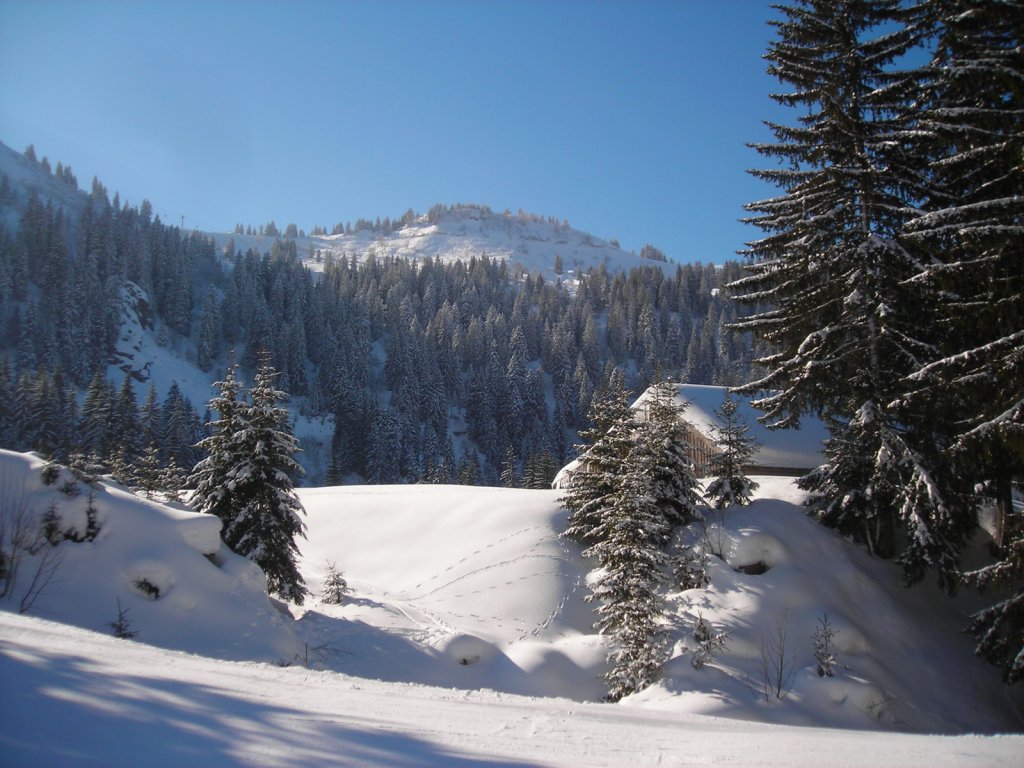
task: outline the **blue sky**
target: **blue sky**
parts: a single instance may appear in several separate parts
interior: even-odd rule
[[[75,2],[0,0],[0,140],[18,150],[33,142],[39,154],[70,164],[85,189],[94,175],[133,204],[147,197],[166,220],[206,230],[226,231],[236,224],[294,223],[303,228],[426,210],[432,203],[474,202],[568,219],[573,226],[637,250],[649,241],[678,261],[723,261],[757,233],[738,221],[744,203],[773,193],[744,172],[763,163],[744,143],[767,138],[761,121],[779,113],[767,95],[776,84],[764,73],[763,54],[771,37],[768,0],[591,1],[255,2]]]

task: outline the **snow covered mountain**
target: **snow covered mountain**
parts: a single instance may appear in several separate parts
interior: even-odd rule
[[[542,274],[547,279],[571,279],[573,274],[604,266],[611,274],[641,266],[660,265],[674,269],[675,265],[649,259],[623,249],[613,240],[606,240],[571,227],[566,221],[523,212],[494,212],[484,204],[436,205],[429,213],[408,215],[388,229],[370,226],[346,233],[295,236],[298,253],[312,270],[318,270],[327,256],[355,258],[362,261],[372,254],[377,258],[433,259],[442,262],[465,261],[485,255],[522,268],[524,272]],[[17,198],[4,211],[3,223],[10,231],[17,228],[19,211],[32,193],[77,217],[86,205],[88,194],[43,171],[39,164],[0,142],[0,174],[6,174]],[[199,232],[213,239],[222,253],[230,241],[238,252],[251,248],[260,253],[269,252],[277,236],[220,232]]]
[[[365,228],[350,233],[297,237],[296,245],[306,264],[316,271],[328,255],[363,261],[372,254],[377,258],[433,259],[441,262],[466,261],[483,256],[503,261],[528,273],[542,275],[547,279],[571,280],[573,275],[603,266],[611,273],[630,270],[635,267],[657,265],[674,269],[675,265],[643,258],[635,253],[624,251],[618,244],[572,228],[567,222],[525,213],[495,212],[485,205],[437,206],[425,215],[409,216],[396,228]],[[223,250],[232,239],[236,250],[254,249],[260,252],[268,251],[276,237],[246,234],[207,233]]]
[[[725,326],[738,312],[718,291],[740,268],[672,264],[654,247],[644,247],[643,258],[552,218],[493,210],[477,205],[435,206],[423,216],[409,212],[400,219],[336,227],[337,234],[304,235],[292,224],[284,229],[295,238],[278,238],[276,226],[260,227],[262,235],[189,233],[159,221],[146,201],[137,208],[122,203],[95,179],[87,196],[67,170],[55,176],[47,163],[0,145],[0,220],[0,358],[10,362],[5,387],[27,401],[29,384],[39,393],[68,388],[60,397],[83,404],[85,391],[97,374],[117,386],[128,377],[138,404],[153,393],[166,412],[181,410],[198,432],[213,384],[232,356],[251,372],[259,349],[268,349],[290,402],[309,482],[324,483],[333,464],[336,478],[414,481],[442,465],[445,481],[459,475],[494,484],[510,451],[521,477],[532,466],[558,467],[573,443],[609,367],[620,367],[639,391],[656,373],[707,384],[749,370],[755,353],[747,340],[726,338]],[[80,430],[71,417],[65,436],[45,441],[25,423],[13,424],[5,447],[68,456]],[[172,449],[179,467],[196,463],[188,449],[199,437],[182,435]],[[410,424],[425,421],[429,412],[434,418],[414,440]],[[397,419],[409,426],[393,441],[390,425]],[[372,442],[400,444],[372,455]],[[473,396],[488,388],[490,406]],[[594,269],[581,291],[581,272]],[[505,408],[505,400],[529,406]],[[39,405],[55,412],[55,401]]]

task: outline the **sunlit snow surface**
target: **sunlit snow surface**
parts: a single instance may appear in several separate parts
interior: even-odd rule
[[[220,661],[162,650],[40,620],[0,612],[0,673],[5,693],[0,699],[0,764],[14,766],[444,766],[461,767],[718,765],[723,766],[827,766],[1019,767],[1024,736],[931,736],[769,725],[682,713],[645,711],[609,705],[382,682],[302,668]]]
[[[0,765],[640,765],[1020,765],[1022,736],[922,736],[914,733],[1021,732],[1020,693],[1008,698],[995,670],[972,657],[970,639],[959,632],[971,605],[946,599],[928,585],[906,591],[893,564],[877,560],[806,518],[791,480],[764,477],[756,504],[709,520],[705,543],[722,556],[711,558],[711,588],[669,595],[672,655],[661,683],[616,705],[602,704],[605,641],[592,633],[593,607],[583,601],[588,566],[576,545],[557,537],[566,520],[556,492],[436,486],[392,486],[303,489],[309,538],[301,543],[301,570],[315,596],[289,610],[265,597],[248,563],[221,550],[211,563],[209,518],[133,497],[116,486],[98,485],[94,500],[104,527],[94,543],[70,544],[60,577],[26,616],[16,616],[17,602],[0,599]],[[84,502],[38,482],[39,459],[3,452],[3,492],[24,492],[41,509],[53,499],[72,512]],[[784,698],[763,697],[760,641],[786,620],[793,668]],[[703,671],[691,667],[692,621],[697,612],[730,634],[725,651]],[[810,635],[825,612],[836,630],[837,675],[830,680],[816,676]],[[329,560],[343,572],[353,594],[343,606],[325,605],[316,597]],[[118,598],[128,610],[137,641],[118,641],[109,636]],[[165,594],[155,601],[131,587],[142,576],[161,584]],[[761,576],[735,570],[756,562],[768,568]]]

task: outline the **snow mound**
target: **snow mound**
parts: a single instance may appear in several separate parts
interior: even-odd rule
[[[798,503],[802,497],[791,478],[757,477],[762,486],[750,507],[708,512],[705,534],[694,537],[710,554],[710,587],[670,595],[675,645],[663,682],[626,700],[627,704],[792,724],[814,723],[834,727],[879,727],[914,731],[1019,730],[1024,724],[1013,710],[1020,707],[1021,693],[1013,690],[1009,700],[996,670],[974,656],[972,640],[961,632],[973,607],[970,594],[951,600],[930,584],[904,589],[899,568],[891,562],[878,560],[808,517]],[[692,666],[693,627],[699,615],[728,635],[725,647],[710,666],[698,671]],[[835,632],[832,650],[838,663],[833,677],[819,677],[813,635],[825,619]]]
[[[89,486],[62,468],[48,486],[43,479],[44,461],[34,455],[0,451],[0,496],[8,517],[10,510],[24,509],[36,531],[46,510],[54,510],[57,528],[69,535],[52,548],[46,544],[23,561],[13,590],[0,603],[0,610],[19,611],[37,562],[48,551],[60,558],[54,576],[29,609],[30,614],[109,634],[121,608],[140,642],[226,659],[292,661],[302,647],[290,627],[291,623],[266,596],[266,579],[256,565],[221,546],[219,519],[137,497],[116,483],[98,480]]]
[[[586,567],[576,546],[558,536],[566,521],[555,492],[452,486],[418,485],[298,489],[307,514],[308,540],[300,542],[302,571],[310,590],[318,594],[329,562],[337,563],[353,594],[343,607],[318,603],[302,620],[311,647],[327,647],[322,663],[327,668],[384,679],[466,687],[480,687],[536,695],[561,695],[584,699],[600,698],[604,689],[598,678],[603,669],[605,651],[592,635],[593,611],[584,601]],[[573,648],[580,639],[599,650],[582,654]],[[542,668],[558,669],[559,685],[546,678]]]

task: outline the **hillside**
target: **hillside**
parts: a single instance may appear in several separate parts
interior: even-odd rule
[[[59,543],[55,550],[65,553],[57,576],[26,613],[108,634],[120,600],[139,642],[213,657],[303,666],[316,671],[273,676],[289,687],[361,689],[354,679],[439,688],[423,696],[452,696],[451,689],[496,691],[486,701],[516,710],[576,709],[577,703],[600,701],[607,642],[592,631],[593,608],[582,600],[590,566],[572,544],[558,537],[566,519],[556,492],[440,486],[369,486],[301,490],[309,536],[301,542],[301,571],[314,596],[301,607],[267,600],[259,572],[209,537],[218,521],[157,502],[139,499],[104,481],[72,498],[61,490],[67,475],[49,487],[39,481],[43,462],[25,455],[2,453],[4,498],[24,497],[35,516],[55,503],[68,525],[88,502],[95,508],[100,531],[93,541]],[[627,710],[645,723],[655,710],[669,714],[676,723],[711,714],[725,731],[732,720],[844,729],[944,733],[1021,731],[1021,693],[1003,688],[997,671],[973,656],[971,642],[959,632],[972,603],[968,595],[952,601],[927,584],[908,591],[900,585],[899,571],[809,520],[798,505],[801,495],[788,479],[762,477],[758,498],[750,508],[710,516],[704,535],[712,551],[709,588],[668,593],[671,655],[662,682],[603,710],[616,720]],[[782,626],[789,633],[788,671],[781,697],[764,695],[761,644]],[[691,666],[694,621],[698,613],[729,634],[726,646],[706,668]],[[826,613],[834,630],[838,667],[834,678],[818,678],[809,636]],[[46,671],[26,663],[16,640],[2,647],[7,679],[23,679],[30,693]],[[338,607],[316,598],[329,562],[337,565],[349,583],[349,599]],[[38,554],[23,558],[21,585],[0,602],[0,608],[15,613]],[[60,644],[61,630],[7,622],[17,632],[36,631]],[[70,675],[62,684],[72,691],[96,690],[89,677]],[[23,693],[22,708],[48,708],[42,694]],[[506,700],[504,694],[554,698],[547,702]],[[157,597],[138,586],[143,579],[160,590]],[[193,697],[192,683],[182,681],[181,696]],[[101,655],[108,641],[91,642]]]
[[[305,235],[293,238],[305,264],[314,272],[321,270],[326,256],[354,258],[363,262],[371,253],[377,258],[434,259],[443,263],[486,257],[504,261],[526,273],[542,274],[546,279],[572,279],[572,275],[603,266],[610,274],[657,264],[674,270],[676,265],[642,258],[610,241],[570,227],[567,222],[520,211],[496,213],[485,205],[437,205],[431,213],[407,216],[403,224],[386,229],[367,227],[353,232],[330,235]],[[90,195],[43,171],[40,165],[0,141],[0,174],[7,174],[15,196],[3,210],[2,225],[14,231],[30,196],[35,194],[77,219],[85,207]],[[252,249],[259,253],[269,252],[277,236],[202,231],[197,233],[212,239],[222,254],[230,241],[238,252]],[[560,271],[555,269],[556,256],[563,262]]]
[[[243,381],[250,379],[261,350],[269,352],[279,388],[287,393],[309,483],[452,482],[495,485],[508,464],[518,486],[545,487],[572,452],[595,396],[617,368],[638,394],[659,375],[697,383],[719,383],[748,376],[756,353],[750,340],[725,330],[738,311],[720,289],[741,272],[736,262],[719,267],[644,259],[558,221],[525,214],[493,213],[484,206],[435,206],[425,215],[408,214],[399,221],[338,227],[339,234],[296,239],[184,231],[153,216],[151,204],[125,205],[96,180],[88,196],[38,162],[0,146],[0,217],[6,225],[0,229],[0,399],[27,405],[0,411],[0,446],[68,459],[76,452],[93,453],[107,466],[120,449],[132,464],[152,441],[162,462],[188,470],[201,458],[193,448],[203,435],[206,403],[230,361],[240,363]],[[108,411],[120,412],[123,423],[109,426]]]

